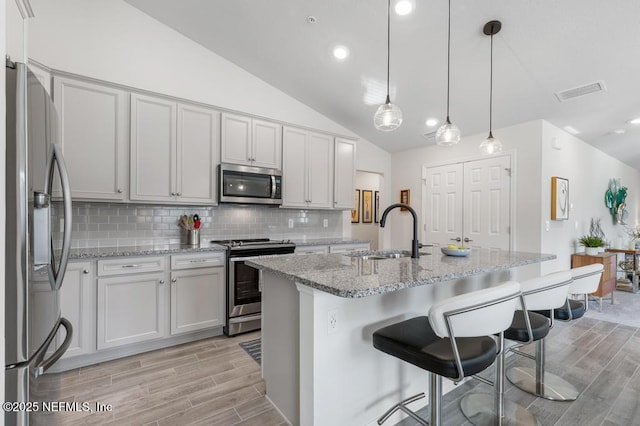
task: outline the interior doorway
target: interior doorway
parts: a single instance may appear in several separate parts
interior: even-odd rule
[[[355,239],[367,240],[370,241],[370,246],[371,250],[378,250],[380,234],[379,219],[381,212],[376,210],[376,195],[381,199],[384,178],[382,174],[362,171],[356,171],[355,184],[355,188],[360,191],[359,212],[357,223],[352,220],[351,233],[351,237]],[[371,211],[374,214],[370,217],[365,217],[364,212],[366,210],[364,205],[368,200],[370,194],[373,207]],[[364,191],[371,191],[365,200]]]

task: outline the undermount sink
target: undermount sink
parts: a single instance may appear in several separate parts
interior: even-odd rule
[[[375,260],[396,259],[406,257],[410,257],[411,253],[407,251],[395,251],[391,252],[377,252],[353,253],[348,256],[355,258],[366,260]],[[427,255],[431,253],[419,253],[422,255]]]

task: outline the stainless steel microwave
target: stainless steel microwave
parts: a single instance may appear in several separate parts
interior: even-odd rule
[[[259,204],[263,204],[278,205],[282,204],[282,172],[278,170],[240,165],[223,163],[219,165],[219,202],[224,203]]]

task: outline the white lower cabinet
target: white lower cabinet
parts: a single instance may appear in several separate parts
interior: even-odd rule
[[[96,332],[95,275],[93,262],[69,262],[60,292],[60,302],[61,316],[67,319],[73,327],[72,338],[70,345],[63,356],[64,358],[96,352]],[[63,327],[57,337],[57,346],[62,345],[66,335]]]
[[[127,273],[106,277],[99,277],[97,281],[97,349],[106,349],[166,337],[166,301],[167,293],[166,274],[164,270],[164,258],[159,258],[158,268],[163,268],[155,272],[135,273],[137,268],[145,264],[136,261],[144,258],[126,258],[121,260],[122,268]],[[113,267],[114,261],[98,261],[98,270],[104,270],[100,262],[109,262]]]
[[[216,267],[175,271],[171,271],[171,335],[179,334],[211,327],[224,325],[225,267]]]

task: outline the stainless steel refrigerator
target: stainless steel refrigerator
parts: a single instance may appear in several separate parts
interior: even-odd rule
[[[59,292],[65,274],[71,242],[71,197],[69,182],[60,147],[56,145],[58,134],[58,116],[51,98],[36,76],[23,63],[12,63],[7,59],[6,70],[6,211],[5,234],[6,243],[5,270],[5,401],[23,403],[16,412],[5,412],[5,425],[23,425],[37,424],[37,412],[28,411],[29,406],[39,398],[34,394],[49,368],[61,357],[71,342],[72,325],[60,315]],[[53,208],[64,210],[62,237],[54,241],[51,217]],[[33,285],[44,286],[46,303],[32,304]]]

